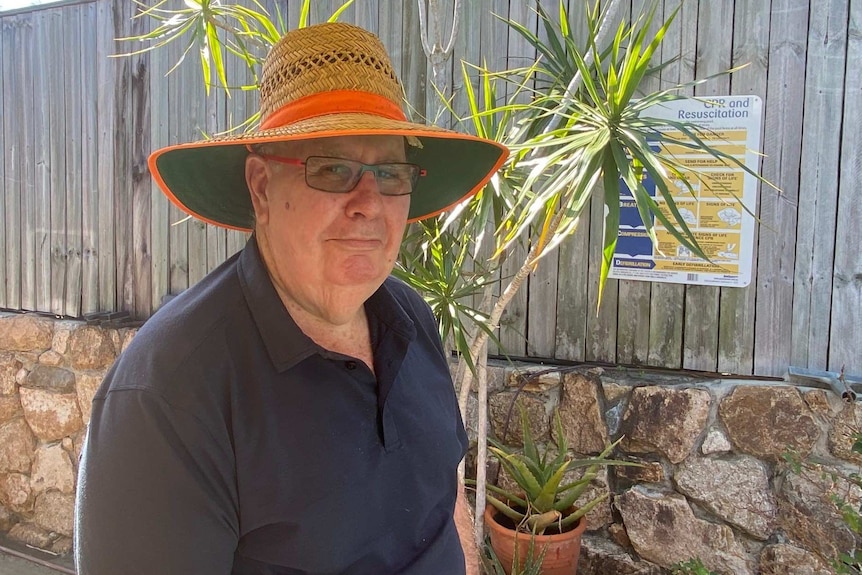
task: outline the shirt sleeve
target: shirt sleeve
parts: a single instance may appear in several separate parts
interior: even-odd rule
[[[154,391],[139,389],[110,390],[103,399],[96,399],[80,466],[76,511],[75,540],[78,575],[154,574],[165,575],[217,575],[230,573],[239,533],[233,451],[228,437],[219,437],[219,432],[206,427],[192,414],[173,407]]]

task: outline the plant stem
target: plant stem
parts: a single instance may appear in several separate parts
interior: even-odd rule
[[[487,339],[478,363],[478,406],[477,427],[480,431],[477,438],[477,461],[481,463],[477,466],[476,477],[477,485],[475,509],[474,535],[477,547],[481,549],[484,542],[484,523],[482,519],[486,502],[486,479],[487,467],[483,462],[487,461],[487,427],[488,423],[487,378]]]

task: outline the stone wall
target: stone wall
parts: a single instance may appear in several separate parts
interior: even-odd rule
[[[91,401],[107,370],[134,334],[134,329],[113,329],[86,325],[82,322],[59,321],[33,314],[0,314],[0,530],[25,543],[61,554],[71,550],[74,496],[79,456],[90,414]]]
[[[550,420],[558,406],[570,447],[579,454],[596,454],[610,441],[624,435],[617,457],[640,462],[645,466],[611,468],[597,479],[592,492],[610,491],[611,499],[590,513],[579,575],[660,574],[676,563],[698,557],[714,572],[731,574],[818,575],[832,573],[825,559],[858,543],[829,498],[833,492],[856,501],[861,495],[841,478],[862,465],[851,449],[851,434],[860,427],[862,407],[846,404],[829,391],[750,380],[716,380],[676,373],[589,368],[553,369],[520,366],[491,368],[490,431],[508,443],[515,443],[519,428],[514,399],[530,413],[533,434],[544,442],[551,439]],[[0,530],[30,545],[63,553],[71,548],[74,494],[78,461],[93,396],[109,366],[135,335],[135,329],[89,326],[81,322],[59,321],[35,315],[0,314]],[[810,463],[796,471],[782,459],[789,448]],[[512,413],[509,438],[502,438],[508,415]]]
[[[567,369],[497,367],[489,376],[490,395],[489,424],[491,433],[510,445],[517,445],[520,428],[517,409],[511,409],[514,400],[529,412],[533,436],[550,440],[552,411],[558,407],[569,445],[577,454],[596,454],[610,441],[625,436],[615,457],[642,463],[644,467],[612,467],[595,482],[594,489],[610,491],[610,503],[590,512],[579,574],[663,574],[674,564],[699,557],[710,570],[723,574],[822,575],[832,573],[827,560],[859,544],[830,499],[831,493],[858,503],[862,494],[842,479],[862,464],[852,451],[851,433],[861,428],[862,406],[844,403],[830,391],[752,380],[728,380],[641,371],[579,367]],[[785,457],[792,450],[804,463],[800,466],[791,465]],[[494,477],[497,465],[490,463],[488,477]]]

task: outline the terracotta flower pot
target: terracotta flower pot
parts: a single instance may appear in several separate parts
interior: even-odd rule
[[[576,572],[580,549],[581,537],[586,528],[586,519],[582,517],[574,529],[560,534],[535,535],[534,556],[546,549],[541,571],[543,575],[574,575]],[[491,545],[508,575],[511,575],[515,545],[518,545],[519,564],[522,568],[529,551],[531,535],[520,533],[498,523],[495,518],[497,511],[493,506],[487,505],[484,514],[484,521],[490,537]]]

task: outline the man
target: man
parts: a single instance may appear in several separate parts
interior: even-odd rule
[[[264,65],[261,87],[261,129],[250,135],[169,147],[150,157],[150,170],[169,198],[188,213],[217,225],[255,231],[245,249],[159,311],[141,330],[96,394],[80,471],[76,518],[76,550],[79,575],[375,574],[441,575],[464,573],[469,524],[455,469],[466,449],[466,437],[434,320],[422,298],[389,276],[407,222],[436,214],[479,190],[504,160],[507,150],[493,142],[407,122],[400,106],[402,91],[380,40],[362,29],[343,24],[326,24],[288,33],[273,49]],[[463,517],[457,529],[452,515]]]

